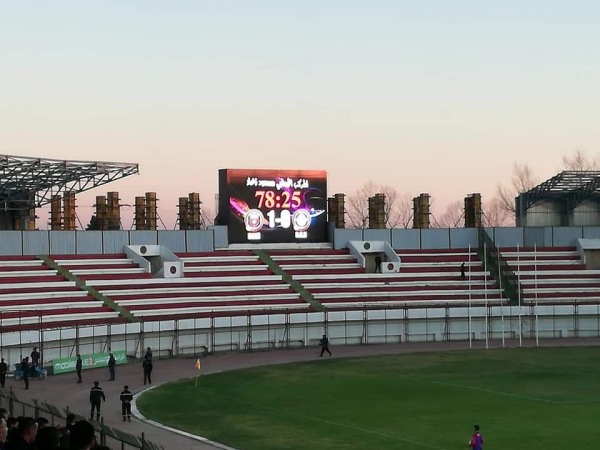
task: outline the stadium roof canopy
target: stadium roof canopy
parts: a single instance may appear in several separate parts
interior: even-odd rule
[[[76,194],[117,180],[135,174],[139,173],[139,165],[135,163],[123,163],[92,161],[73,161],[5,155],[0,155],[0,208],[6,211],[11,210],[28,209],[32,207],[40,207],[50,203],[53,196],[59,193],[67,193]]]
[[[519,195],[520,202],[524,209],[528,209],[536,203],[543,200],[554,201],[560,200],[566,202],[570,208],[574,208],[583,201],[591,199],[600,199],[600,171],[563,171],[528,191]]]

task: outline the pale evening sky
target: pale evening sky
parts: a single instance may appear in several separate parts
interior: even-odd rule
[[[367,1],[107,1],[18,1],[0,2],[0,153],[66,159],[139,162],[141,174],[78,196],[78,212],[87,225],[94,197],[116,189],[124,202],[132,204],[135,196],[151,190],[158,192],[160,214],[169,229],[174,227],[177,198],[196,191],[213,212],[218,168],[288,168],[323,169],[329,172],[329,193],[351,192],[368,180],[392,185],[403,193],[430,193],[437,209],[476,191],[491,200],[498,183],[510,177],[513,162],[529,163],[542,180],[554,175],[561,167],[561,157],[579,148],[591,156],[600,153],[600,4],[596,1]]]

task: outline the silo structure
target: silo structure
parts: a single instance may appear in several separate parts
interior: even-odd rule
[[[146,215],[146,198],[143,196],[135,196],[134,215],[135,230],[147,230]]]
[[[76,229],[76,219],[75,204],[76,198],[74,193],[66,193],[63,199],[63,229],[72,231]]]
[[[62,197],[59,195],[54,195],[51,200],[50,219],[50,229],[54,231],[58,230],[62,230],[62,210],[61,212]]]
[[[148,192],[145,194],[146,204],[146,229],[151,230],[157,230],[157,201],[156,192]]]

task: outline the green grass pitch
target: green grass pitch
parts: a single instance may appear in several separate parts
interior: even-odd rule
[[[465,449],[474,424],[479,424],[486,442],[485,450],[533,450],[600,449],[600,434],[597,430],[600,407],[600,347],[574,347],[461,351],[438,353],[421,353],[346,359],[318,358],[310,362],[277,365],[201,376],[197,380],[191,379],[164,385],[141,396],[137,406],[145,416],[165,424],[244,450],[316,449],[339,450],[382,449],[386,450]]]

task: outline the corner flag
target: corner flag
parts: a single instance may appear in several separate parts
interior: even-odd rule
[[[195,368],[199,370],[201,369],[201,366],[200,359],[198,358],[195,364]]]

